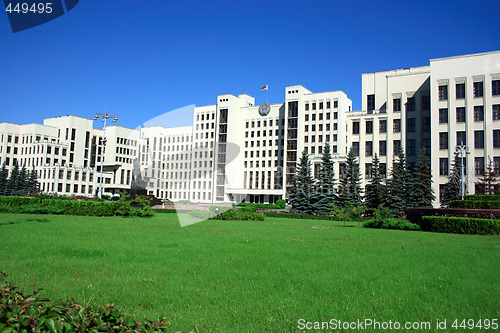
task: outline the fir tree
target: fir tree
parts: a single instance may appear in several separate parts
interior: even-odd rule
[[[27,181],[28,175],[25,167],[24,164],[20,171],[16,182],[16,190],[15,194],[17,194],[26,190],[27,186]]]
[[[381,174],[380,166],[380,162],[376,153],[373,158],[372,177],[369,182],[366,186],[365,191],[365,205],[369,208],[378,208],[379,205],[385,202],[386,191],[386,187],[383,182],[384,178]]]
[[[293,184],[290,192],[291,202],[292,207],[299,212],[308,213],[312,213],[311,200],[311,196],[313,181],[311,174],[311,164],[309,160],[307,152],[304,150],[297,166],[296,173],[294,177]]]
[[[476,184],[477,194],[494,195],[496,192],[498,185],[498,174],[494,167],[493,161],[489,157],[488,165],[483,175],[483,177],[479,177],[479,181]]]
[[[38,176],[34,167],[33,167],[32,171],[28,174],[27,185],[27,191],[30,193],[39,193],[39,189]]]
[[[411,199],[411,207],[432,207],[432,204],[435,199],[434,192],[432,188],[432,178],[430,166],[430,161],[425,153],[427,149],[422,148],[420,152],[419,159],[415,170],[412,184],[411,188],[412,188],[410,197]]]
[[[312,199],[312,207],[314,211],[322,215],[328,215],[331,211],[332,207],[335,203],[335,192],[334,185],[335,187],[334,174],[334,167],[330,151],[330,147],[328,143],[326,143],[323,149],[322,158],[320,169],[319,176]]]
[[[9,173],[7,169],[6,170],[6,165],[5,161],[2,165],[2,167],[0,170],[0,195],[6,195],[6,191],[8,178]]]
[[[351,206],[357,206],[361,205],[362,201],[361,175],[358,162],[355,154],[351,146],[351,148],[346,158],[345,166],[339,180],[338,195],[338,203],[340,207],[345,208]]]
[[[400,148],[398,155],[393,158],[393,164],[390,178],[387,182],[387,203],[389,207],[395,214],[400,215],[404,214],[405,210],[409,201],[409,192],[410,176],[405,155],[402,149]]]
[[[17,162],[16,160],[10,174],[6,184],[5,195],[14,195],[18,190],[17,186],[18,182],[19,174],[19,166]]]
[[[452,164],[450,173],[448,177],[448,181],[445,185],[445,191],[442,200],[442,205],[448,205],[451,200],[461,200],[461,160],[460,156],[456,151],[455,155],[454,160]]]

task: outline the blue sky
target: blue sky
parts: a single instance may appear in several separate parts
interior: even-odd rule
[[[100,0],[81,0],[74,9],[56,20],[32,29],[12,34],[5,11],[0,14],[0,122],[26,123],[41,122],[43,118],[71,114],[90,118],[97,112],[108,111],[119,116],[119,125],[133,128],[160,114],[192,104],[199,105],[215,104],[217,94],[240,94],[244,92],[256,97],[256,104],[265,101],[265,93],[259,91],[262,86],[269,84],[269,102],[278,103],[284,101],[284,86],[300,83],[314,92],[342,90],[353,100],[353,110],[361,109],[361,73],[428,65],[428,59],[496,50],[500,50],[500,1],[323,1],[228,1]]]

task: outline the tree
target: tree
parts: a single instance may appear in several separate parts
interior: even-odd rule
[[[338,196],[338,200],[339,206],[345,208],[352,205],[354,206],[358,206],[362,204],[362,193],[363,191],[361,187],[361,175],[358,162],[355,155],[354,151],[351,147],[346,159],[345,166],[341,175],[339,179]]]
[[[17,188],[19,175],[19,166],[16,160],[10,173],[10,177],[8,179],[6,184],[5,195],[14,195],[19,189]]]
[[[372,177],[369,182],[366,186],[365,191],[365,204],[368,208],[372,208],[376,209],[379,205],[384,203],[386,194],[386,188],[384,184],[383,185],[384,178],[381,174],[380,166],[380,162],[378,157],[376,153],[373,158],[372,173]]]
[[[23,166],[21,169],[17,178],[16,185],[15,184],[16,189],[15,194],[20,193],[18,192],[23,192],[26,190],[27,186],[27,181],[28,175],[25,167],[23,164]]]
[[[387,203],[390,209],[397,215],[403,215],[409,201],[409,193],[410,175],[408,170],[406,158],[403,150],[400,148],[399,152],[393,159],[393,164],[390,177],[387,182]]]
[[[7,182],[9,173],[7,169],[6,168],[6,164],[5,161],[2,165],[2,167],[0,170],[0,195],[6,195]]]
[[[496,194],[498,186],[498,173],[494,167],[493,161],[489,157],[487,167],[483,176],[484,177],[479,177],[479,181],[476,184],[476,188],[479,193],[475,193],[478,194],[492,195]]]
[[[292,207],[296,210],[300,212],[307,213],[312,213],[311,200],[311,196],[313,181],[311,174],[311,164],[309,160],[307,152],[304,150],[297,166],[296,173],[294,177],[292,187],[290,191],[291,203]]]
[[[432,177],[429,159],[425,153],[427,149],[423,148],[420,151],[420,153],[416,168],[414,171],[411,194],[410,196],[411,200],[411,207],[432,207],[432,204],[435,199],[434,192],[432,188]]]
[[[459,154],[455,151],[455,156],[451,168],[450,174],[449,174],[447,183],[445,185],[445,191],[441,203],[443,205],[448,205],[451,200],[461,200],[461,159]]]
[[[328,215],[331,211],[332,205],[334,205],[336,200],[334,185],[335,187],[334,172],[334,167],[330,151],[330,147],[328,143],[326,143],[323,149],[321,165],[320,166],[319,177],[317,181],[313,197],[312,198],[312,207],[314,211],[322,215]]]
[[[26,184],[26,188],[29,193],[38,193],[40,187],[38,181],[38,177],[35,169],[34,167],[34,165],[32,170],[28,175],[28,176]]]

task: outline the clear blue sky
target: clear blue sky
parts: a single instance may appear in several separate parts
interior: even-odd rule
[[[342,90],[353,100],[353,110],[361,109],[361,73],[408,67],[428,65],[428,59],[496,50],[500,50],[500,1],[308,1],[241,1],[81,0],[74,9],[56,20],[23,32],[12,34],[5,11],[0,14],[0,121],[19,123],[41,122],[43,118],[71,114],[89,118],[105,109],[120,116],[119,125],[134,128],[148,120],[165,112],[192,104],[199,106],[216,103],[216,95],[225,93],[240,94],[245,91],[256,98],[256,103],[264,102],[266,96],[259,88],[269,83],[269,102],[278,103],[284,101],[284,86],[300,84],[315,92]]]

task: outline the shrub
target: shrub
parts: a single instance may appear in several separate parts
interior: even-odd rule
[[[277,200],[276,205],[280,207],[281,209],[285,209],[286,205],[286,201],[284,200]]]
[[[450,203],[450,207],[457,208],[478,209],[500,209],[500,201],[486,200],[482,199],[479,199],[475,200],[451,200]]]
[[[434,232],[464,234],[491,235],[498,234],[500,233],[500,220],[494,219],[486,219],[462,217],[432,216],[423,216],[422,218],[423,228]]]
[[[140,322],[128,317],[124,317],[117,308],[109,304],[102,307],[81,306],[74,301],[52,301],[40,297],[36,288],[32,294],[23,295],[18,288],[5,280],[5,273],[0,273],[0,332],[113,332],[156,332],[168,327],[166,321],[154,321],[147,320]]]
[[[264,221],[265,217],[265,213],[261,213],[242,211],[232,210],[228,210],[221,214],[212,217],[211,219],[214,220],[232,220],[253,221]]]
[[[474,201],[478,200],[485,201],[500,201],[500,195],[465,195],[464,198],[464,200],[470,200]]]
[[[235,206],[240,207],[248,207],[254,209],[254,211],[257,209],[281,209],[281,207],[276,204],[272,204],[254,203],[239,203]]]
[[[313,215],[294,212],[264,212],[265,216],[272,217],[290,218],[299,219],[304,219],[325,220],[335,220],[337,219],[331,216],[317,215]]]
[[[365,222],[362,226],[369,228],[389,229],[408,230],[420,230],[420,226],[416,224],[410,222],[405,219],[391,218],[382,219],[378,219],[378,220],[374,218]]]

